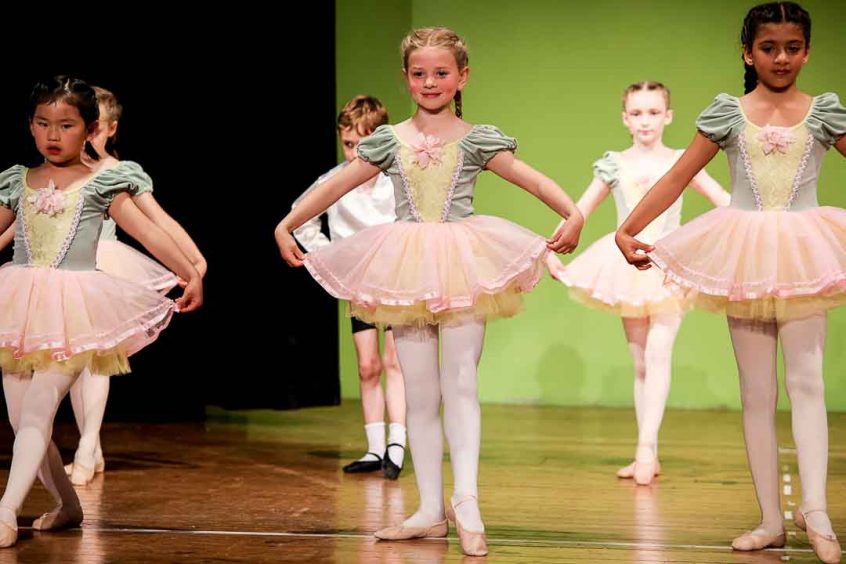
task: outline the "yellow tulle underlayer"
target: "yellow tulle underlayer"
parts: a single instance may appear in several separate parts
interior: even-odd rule
[[[832,308],[846,304],[846,293],[841,292],[830,295],[816,295],[785,298],[779,298],[767,297],[758,299],[737,301],[729,301],[726,297],[702,294],[698,294],[695,298],[695,305],[705,310],[717,313],[723,313],[730,317],[766,321],[786,321],[808,317],[828,310]]]
[[[635,304],[623,302],[609,303],[593,295],[583,288],[569,287],[569,296],[576,302],[591,308],[611,313],[620,317],[629,318],[645,318],[653,315],[673,313],[683,313],[692,308],[692,300],[679,296],[657,301]]]
[[[18,358],[14,358],[14,351],[9,348],[0,348],[0,367],[5,374],[25,374],[43,370],[59,371],[74,375],[87,368],[94,374],[108,376],[129,373],[130,367],[127,355],[120,351],[88,351],[77,354],[66,360],[58,361],[53,358],[50,350],[45,350],[28,353]]]
[[[480,294],[470,307],[452,308],[436,312],[429,310],[424,300],[411,305],[385,305],[381,304],[371,307],[350,302],[348,310],[350,314],[365,322],[381,326],[395,326],[412,325],[416,326],[435,325],[457,325],[472,320],[490,321],[495,319],[511,317],[523,311],[523,300],[520,290],[514,284],[495,294]]]

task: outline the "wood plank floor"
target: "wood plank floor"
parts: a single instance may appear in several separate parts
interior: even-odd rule
[[[36,484],[20,516],[21,534],[17,547],[0,550],[0,562],[296,562],[383,563],[484,561],[462,557],[452,528],[449,539],[396,543],[375,542],[370,533],[415,511],[416,490],[410,462],[397,483],[372,475],[344,476],[339,467],[362,453],[363,435],[358,404],[348,403],[340,407],[281,412],[225,412],[211,409],[207,424],[132,425],[106,424],[103,435],[107,469],[88,486],[77,488],[87,516],[81,529],[46,534],[25,529],[36,516],[52,507],[48,494]],[[664,473],[652,487],[638,487],[613,475],[633,455],[634,415],[629,410],[483,406],[483,439],[480,484],[481,506],[488,533],[491,562],[815,562],[804,533],[788,522],[788,549],[748,554],[733,553],[728,549],[731,538],[756,524],[758,515],[743,447],[739,412],[670,411],[665,418],[659,451]],[[830,414],[831,451],[828,492],[831,517],[840,536],[846,539],[846,414]],[[798,504],[800,487],[787,413],[778,416],[784,484],[783,506],[788,512]],[[11,452],[11,434],[6,425],[0,432],[0,479],[5,480]],[[68,461],[77,438],[73,426],[62,424],[55,437]],[[447,491],[452,477],[445,461]]]

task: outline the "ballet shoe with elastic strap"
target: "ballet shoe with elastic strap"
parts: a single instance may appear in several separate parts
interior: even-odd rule
[[[827,564],[835,564],[841,562],[842,552],[841,548],[836,536],[819,533],[812,528],[808,526],[805,516],[805,512],[801,510],[797,510],[794,522],[802,530],[807,532],[809,542],[818,558],[823,562]],[[815,511],[810,511],[806,513],[811,513]]]
[[[463,498],[457,503],[450,502],[450,507],[447,508],[447,518],[455,523],[462,551],[466,556],[484,556],[488,554],[485,531],[471,531],[464,528],[458,520],[455,510],[456,507],[470,500],[476,500],[476,496],[468,496]]]

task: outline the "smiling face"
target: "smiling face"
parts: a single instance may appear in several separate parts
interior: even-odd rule
[[[427,46],[416,49],[409,53],[407,67],[404,72],[410,94],[412,98],[419,108],[436,114],[449,106],[458,91],[464,90],[469,74],[469,67],[459,68],[455,56],[449,49],[441,47],[431,47]]]

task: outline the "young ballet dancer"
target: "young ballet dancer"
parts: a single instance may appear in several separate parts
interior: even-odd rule
[[[202,284],[199,273],[167,234],[147,219],[132,202],[129,196],[150,180],[139,168],[121,165],[94,173],[82,162],[82,149],[96,130],[98,107],[94,90],[83,81],[61,75],[34,85],[28,109],[31,133],[45,162],[33,169],[16,165],[0,173],[0,232],[15,222],[14,260],[0,268],[0,363],[7,407],[15,438],[9,477],[0,504],[0,546],[11,546],[17,541],[17,515],[37,474],[59,505],[33,523],[35,530],[46,530],[78,525],[82,520],[82,509],[51,438],[53,421],[58,404],[84,368],[105,376],[129,372],[128,356],[152,342],[168,323],[174,310],[190,312],[202,304]],[[106,213],[186,282],[182,297],[173,302],[153,290],[95,269],[98,236]]]
[[[514,157],[517,142],[492,125],[472,125],[462,119],[462,93],[469,76],[467,47],[461,37],[447,28],[424,28],[411,32],[401,44],[405,82],[417,108],[410,120],[378,128],[358,145],[358,158],[307,196],[275,229],[281,256],[292,266],[305,265],[318,282],[337,298],[349,300],[352,314],[368,322],[392,326],[406,390],[409,439],[420,498],[419,510],[402,523],[376,532],[377,538],[391,540],[446,536],[448,529],[443,501],[441,403],[455,485],[446,515],[455,522],[464,554],[482,555],[488,552],[477,497],[477,477],[480,443],[480,411],[477,392],[477,369],[487,320],[518,313],[522,293],[530,290],[541,277],[547,252],[570,252],[575,248],[584,221],[576,207],[556,183]],[[303,256],[290,232],[381,171],[387,172],[395,186],[397,222],[368,229]],[[564,218],[549,241],[501,218],[472,214],[473,187],[478,174],[487,169],[530,192]]]
[[[805,530],[818,557],[824,562],[839,562],[842,553],[827,513],[826,490],[828,432],[822,371],[828,309],[846,302],[846,210],[817,205],[817,182],[824,154],[832,146],[846,156],[846,110],[834,92],[813,96],[799,90],[795,82],[810,53],[811,21],[808,12],[794,2],[773,2],[752,7],[744,21],[741,33],[746,95],[737,97],[721,93],[697,120],[698,133],[678,163],[655,185],[618,230],[616,241],[629,262],[644,270],[653,262],[676,284],[697,291],[696,302],[707,309],[725,312],[738,366],[747,454],[762,518],[757,528],[733,540],[735,550],[754,550],[785,545],[785,534],[780,505],[778,451],[775,424],[777,396],[777,344],[781,342],[803,498],[795,513],[796,525]],[[733,177],[731,206],[707,213],[650,246],[633,238],[675,200],[692,178],[721,150],[726,152]]]
[[[634,462],[616,471],[619,478],[632,478],[640,485],[648,485],[661,472],[658,457],[658,435],[670,386],[673,345],[689,300],[684,290],[664,286],[664,276],[656,270],[641,271],[631,268],[616,248],[613,231],[597,241],[564,268],[554,256],[549,262],[551,274],[569,287],[571,297],[587,306],[611,312],[620,317],[634,366],[634,399],[638,436]],[[622,151],[608,151],[594,165],[594,178],[576,205],[586,219],[611,193],[617,209],[617,225],[621,223],[648,190],[677,160],[683,152],[664,146],[662,138],[664,129],[673,119],[669,89],[659,82],[643,81],[628,86],[623,93],[623,123],[631,135],[632,146]],[[646,242],[653,242],[680,227],[682,200],[680,196],[671,206],[647,226],[641,236]],[[691,181],[690,185],[717,206],[729,204],[730,196],[703,169]]]

